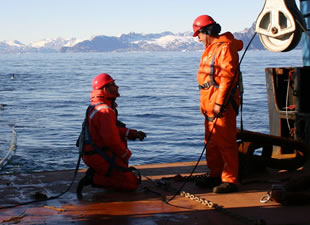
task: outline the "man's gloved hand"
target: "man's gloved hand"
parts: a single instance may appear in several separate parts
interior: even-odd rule
[[[137,138],[141,141],[143,141],[146,136],[147,136],[146,133],[142,132],[144,131],[139,131],[132,129],[131,128],[127,137],[129,140],[133,140],[133,141],[137,139]]]

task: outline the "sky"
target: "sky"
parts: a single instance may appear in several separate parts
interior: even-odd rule
[[[170,31],[174,33],[192,31],[192,24],[195,18],[200,15],[205,14],[212,16],[214,20],[222,26],[222,31],[238,32],[250,27],[258,16],[264,5],[265,0],[220,0],[216,1],[210,0],[101,0],[0,0],[0,41],[18,40],[25,44],[39,41],[46,38],[71,38],[73,37],[84,40],[99,35],[116,36],[133,32],[145,34],[150,33],[158,33],[166,31]]]

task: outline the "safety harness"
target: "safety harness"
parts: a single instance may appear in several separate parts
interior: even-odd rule
[[[112,157],[108,156],[105,152],[109,149],[106,147],[101,148],[96,145],[92,140],[89,129],[88,118],[88,116],[91,120],[99,110],[105,108],[110,108],[109,106],[104,103],[98,103],[94,105],[89,105],[86,111],[85,119],[84,119],[81,132],[76,144],[79,148],[79,152],[81,156],[86,155],[96,154],[100,154],[109,164],[109,168],[107,173],[106,176],[111,176],[112,174],[113,169],[117,169],[123,172],[130,172],[135,171],[137,172],[138,180],[138,184],[142,183],[141,182],[141,176],[139,171],[134,167],[125,167],[119,166],[116,162],[116,154],[112,152]],[[87,153],[84,149],[84,144],[89,144],[93,147],[94,151],[87,151]],[[96,108],[97,105],[102,105],[100,106]]]
[[[199,90],[204,89],[202,90],[206,90],[213,86],[218,89],[219,87],[219,86],[215,81],[214,76],[214,72],[215,58],[218,48],[225,42],[220,42],[218,46],[215,48],[210,67],[210,81],[203,83],[205,84],[199,85],[198,86]],[[228,101],[228,103],[231,103],[233,108],[237,115],[238,115],[239,109],[238,105],[234,99],[234,95],[237,89],[237,87],[240,91],[241,96],[243,92],[242,83],[242,74],[239,68],[239,77],[237,85],[233,88],[230,94]],[[207,120],[212,121],[215,119],[213,118],[211,118],[206,115],[206,113],[204,113],[205,116]]]

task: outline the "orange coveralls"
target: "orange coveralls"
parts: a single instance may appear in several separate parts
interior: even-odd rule
[[[234,39],[233,35],[228,32],[219,36],[219,38],[206,47],[201,57],[200,66],[198,71],[197,78],[199,85],[202,85],[207,82],[211,81],[212,77],[210,76],[212,60],[214,56],[214,69],[213,78],[218,87],[212,85],[211,87],[200,90],[200,104],[201,111],[205,116],[205,144],[209,135],[216,120],[210,121],[210,118],[214,117],[213,110],[215,104],[221,105],[225,105],[228,99],[224,96],[230,95],[231,91],[230,86],[233,81],[233,88],[238,84],[239,72],[237,72],[239,60],[238,51],[242,50],[243,44],[241,40]],[[223,113],[223,117],[218,118],[212,135],[206,149],[206,156],[207,164],[210,170],[210,177],[221,177],[222,182],[237,183],[238,171],[238,147],[236,141],[236,119],[237,113],[230,102]],[[240,104],[240,90],[236,88],[233,97],[238,108]],[[235,79],[233,77],[237,75]]]
[[[94,105],[100,103],[104,103],[96,106],[93,110],[89,112],[88,119],[89,129],[92,141],[100,148],[106,148],[105,152],[111,159],[115,154],[115,161],[119,166],[128,168],[128,161],[132,151],[128,150],[126,137],[130,131],[130,129],[123,127],[119,127],[116,125],[117,119],[115,103],[114,102],[103,97],[103,93],[102,90],[93,90],[91,93],[91,104]],[[116,168],[112,168],[112,173],[108,175],[110,163],[104,159],[104,157],[99,154],[87,154],[87,152],[94,152],[93,148],[90,144],[84,145],[84,151],[86,154],[82,157],[85,164],[95,170],[95,173],[93,179],[94,184],[97,185],[117,190],[135,190],[138,186],[137,178],[134,173],[130,171],[124,172]]]

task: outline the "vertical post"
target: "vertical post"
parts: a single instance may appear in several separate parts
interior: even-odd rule
[[[303,66],[310,66],[310,40],[308,36],[304,33],[302,35],[302,52],[303,62]],[[306,28],[308,32],[310,29],[310,1],[308,0],[300,0],[300,10],[305,19],[306,27]]]

